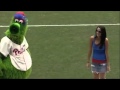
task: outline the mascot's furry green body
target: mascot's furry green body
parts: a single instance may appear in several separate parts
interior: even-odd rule
[[[32,70],[32,61],[30,53],[28,47],[29,46],[27,42],[25,37],[27,30],[27,18],[25,16],[24,12],[17,12],[12,19],[12,21],[11,21],[9,29],[5,32],[5,36],[1,39],[0,46],[0,78],[3,79],[25,79],[29,78],[30,75]]]

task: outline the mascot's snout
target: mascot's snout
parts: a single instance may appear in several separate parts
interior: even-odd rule
[[[10,30],[11,34],[15,34],[19,33],[20,29],[20,25],[17,23],[12,23],[14,24],[10,25]]]

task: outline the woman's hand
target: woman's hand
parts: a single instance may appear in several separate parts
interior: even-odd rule
[[[91,64],[89,63],[91,62],[88,62],[87,61],[86,66],[89,70]]]
[[[111,71],[110,65],[107,65],[107,72]]]

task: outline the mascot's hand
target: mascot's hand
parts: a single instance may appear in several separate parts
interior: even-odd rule
[[[0,77],[3,76],[2,70],[0,70]]]
[[[27,49],[28,52],[31,56],[31,53],[28,47]]]
[[[1,57],[0,59],[0,76],[3,76],[2,69],[2,65],[3,67]]]
[[[2,62],[5,57],[0,53],[0,76],[4,76],[3,75],[2,69],[4,68],[3,62]]]

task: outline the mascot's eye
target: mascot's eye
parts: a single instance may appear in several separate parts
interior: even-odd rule
[[[20,20],[16,19],[15,18],[15,22],[18,22]]]
[[[23,20],[19,20],[20,23],[23,23]]]

